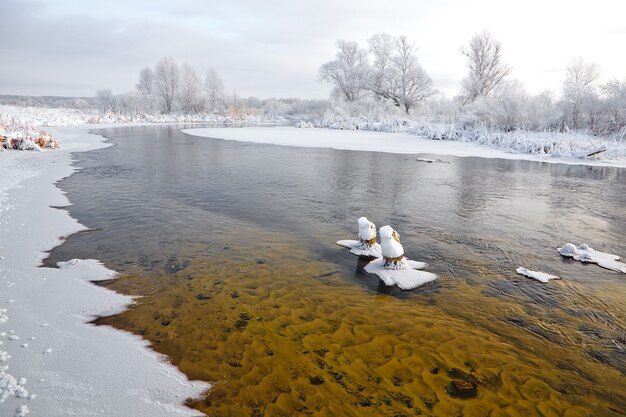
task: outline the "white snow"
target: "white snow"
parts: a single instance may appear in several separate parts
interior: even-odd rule
[[[447,155],[462,157],[472,157],[497,158],[573,164],[626,167],[626,158],[611,160],[584,160],[568,157],[557,157],[543,154],[519,153],[512,153],[502,149],[481,145],[475,142],[427,139],[408,133],[401,133],[355,130],[337,130],[318,128],[268,127],[222,128],[208,128],[186,129],[181,131],[187,134],[204,137],[288,146],[326,148],[345,150],[368,151],[383,152],[401,154],[424,154]]]
[[[539,281],[543,283],[547,283],[552,279],[560,279],[558,276],[552,275],[542,272],[529,270],[523,267],[518,267],[516,270],[517,273],[534,279]]]
[[[410,290],[437,279],[437,275],[433,273],[419,270],[426,268],[428,264],[421,262],[413,261],[405,258],[404,262],[406,263],[408,269],[389,269],[384,266],[384,259],[381,257],[374,260],[364,267],[365,271],[376,275],[388,286],[396,285],[403,290]]]
[[[0,152],[0,254],[0,284],[3,300],[15,300],[2,305],[0,313],[0,333],[4,338],[0,351],[0,416],[22,415],[51,416],[69,415],[90,416],[189,416],[200,414],[181,405],[186,398],[198,396],[209,388],[208,384],[190,381],[164,358],[148,349],[148,342],[137,336],[108,327],[85,324],[97,315],[119,311],[134,301],[130,298],[94,285],[88,281],[112,277],[114,273],[95,260],[74,260],[63,264],[61,269],[39,268],[45,252],[61,243],[61,237],[85,229],[65,211],[51,207],[69,205],[67,198],[53,183],[73,173],[70,151],[84,151],[104,146],[104,139],[81,129],[62,128],[51,132],[64,146],[52,152]],[[21,348],[20,335],[29,340],[27,348]]]
[[[361,241],[357,240],[340,240],[335,243],[343,247],[349,248],[351,253],[358,256],[373,257],[381,257],[381,249],[380,244],[376,243],[372,245],[364,245]]]
[[[382,255],[389,258],[398,258],[404,256],[404,250],[402,245],[400,242],[400,236],[391,226],[387,225],[380,228],[380,232],[379,232],[381,241]]]
[[[567,243],[562,247],[556,249],[562,256],[571,257],[576,260],[583,262],[595,263],[604,268],[619,272],[626,273],[626,264],[618,261],[621,259],[619,256],[594,250],[594,249],[585,244],[583,244],[577,247],[571,243]]]
[[[359,240],[342,240],[335,242],[339,245],[350,249],[350,252],[358,256],[374,257],[378,257],[382,256],[380,244],[375,242],[376,236],[376,225],[370,221],[365,217],[360,217],[357,221],[359,231],[358,232]],[[375,243],[371,244],[367,242],[372,240],[373,238]]]

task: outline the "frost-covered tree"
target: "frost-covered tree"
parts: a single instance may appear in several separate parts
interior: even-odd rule
[[[155,106],[156,92],[156,84],[155,75],[151,68],[147,67],[141,70],[138,83],[137,82],[136,87],[139,92],[144,100],[145,106],[149,111],[153,111]]]
[[[395,50],[390,59],[392,63],[394,77],[391,80],[391,87],[389,93],[391,100],[404,110],[408,114],[410,109],[416,104],[434,94],[435,92],[431,78],[427,74],[419,63],[416,56],[416,49],[413,43],[409,42],[406,37],[401,36],[397,39]]]
[[[566,77],[563,87],[563,100],[566,107],[565,121],[574,129],[580,129],[583,125],[583,120],[586,115],[588,118],[588,123],[593,126],[594,115],[597,107],[597,92],[596,83],[600,76],[600,72],[599,68],[596,64],[587,62],[581,58],[576,58],[567,66]]]
[[[378,98],[387,99],[385,92],[389,91],[390,87],[389,83],[392,63],[391,58],[396,46],[396,38],[387,33],[381,33],[375,35],[368,39],[369,49],[374,59],[370,74],[368,87]]]
[[[209,109],[213,112],[222,107],[223,107],[225,99],[224,84],[221,78],[215,69],[211,68],[206,74],[204,87],[207,95]]]
[[[615,79],[609,81],[600,88],[605,100],[603,113],[605,116],[603,123],[603,133],[610,134],[618,134],[621,138],[626,138],[626,79],[621,82]]]
[[[155,72],[156,84],[156,90],[157,94],[161,100],[163,106],[162,111],[165,113],[171,113],[174,107],[174,102],[177,95],[179,84],[179,70],[178,66],[173,59],[168,57],[169,58],[163,58],[157,63]]]
[[[337,45],[338,51],[336,60],[330,61],[321,66],[319,72],[319,79],[333,84],[333,94],[344,99],[349,102],[353,102],[359,98],[365,90],[370,69],[367,57],[367,51],[359,47],[358,43],[342,40],[338,40]]]
[[[370,49],[374,57],[374,62],[369,79],[368,87],[377,97],[390,100],[396,106],[401,108],[408,114],[410,109],[423,100],[433,95],[435,91],[431,80],[419,63],[416,54],[417,48],[404,35],[396,38],[384,33],[375,35],[369,39]]]
[[[506,76],[510,74],[512,69],[502,61],[501,43],[493,38],[489,32],[484,31],[477,34],[471,39],[467,48],[462,48],[461,53],[466,56],[468,60],[467,64],[469,71],[466,77],[462,80],[461,89],[462,104],[466,104],[472,102],[479,97],[489,95],[493,90]]]
[[[113,94],[110,89],[103,89],[96,92],[96,99],[100,108],[103,113],[113,112],[115,108],[115,102]]]
[[[205,102],[201,80],[197,73],[188,63],[184,63],[181,68],[180,73],[178,91],[178,101],[182,112],[186,114],[193,114],[202,112],[205,106]]]

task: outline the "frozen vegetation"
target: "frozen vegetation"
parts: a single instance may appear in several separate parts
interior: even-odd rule
[[[54,149],[59,147],[58,143],[49,133],[36,129],[33,122],[29,118],[10,116],[0,113],[0,150],[31,150]]]

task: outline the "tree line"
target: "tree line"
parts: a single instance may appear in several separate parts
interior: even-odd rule
[[[488,32],[484,31],[474,35],[460,51],[466,58],[467,72],[461,82],[459,95],[451,99],[447,99],[438,94],[430,77],[420,63],[417,56],[418,48],[404,36],[395,37],[385,33],[377,34],[368,39],[366,48],[362,48],[355,42],[338,40],[336,59],[325,63],[319,69],[319,80],[332,84],[332,96],[356,107],[354,103],[373,99],[383,104],[387,103],[400,109],[407,115],[412,112],[415,117],[426,116],[448,122],[479,123],[495,129],[576,130],[586,129],[595,134],[626,136],[626,81],[612,80],[599,86],[600,70],[596,64],[587,62],[581,58],[575,59],[568,65],[560,96],[551,91],[545,91],[537,95],[529,95],[520,81],[509,78],[513,68],[502,61],[502,44]]]
[[[175,112],[180,112],[185,114],[216,113],[224,113],[226,105],[231,105],[238,100],[235,93],[232,97],[227,98],[223,81],[217,72],[212,68],[207,71],[203,81],[196,70],[186,62],[179,66],[171,57],[164,57],[155,65],[154,69],[147,67],[143,68],[140,72],[136,88],[138,94],[128,94],[115,97],[109,89],[99,90],[96,95],[102,111],[117,112],[141,111],[152,114],[157,113],[169,114]]]

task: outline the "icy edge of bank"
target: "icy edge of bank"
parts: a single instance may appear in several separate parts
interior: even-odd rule
[[[31,153],[24,152],[4,153],[0,156],[0,265],[0,307],[6,320],[0,321],[0,351],[6,352],[0,366],[7,380],[13,380],[24,389],[15,388],[0,404],[0,415],[14,416],[22,406],[27,406],[31,416],[76,414],[84,416],[111,415],[191,416],[202,414],[181,405],[186,398],[197,397],[209,388],[208,384],[189,380],[164,357],[146,348],[149,343],[138,336],[103,326],[98,327],[85,323],[98,315],[109,314],[122,310],[132,303],[132,298],[96,286],[87,281],[109,278],[113,273],[92,260],[72,262],[59,269],[38,268],[47,251],[61,243],[61,237],[86,229],[65,211],[51,208],[69,204],[68,198],[53,184],[75,171],[71,164],[71,152],[91,150],[107,146],[102,137],[90,134],[84,129],[54,129],[55,134],[66,146],[60,150]]]
[[[185,129],[181,131],[189,135],[222,139],[287,146],[331,148],[341,150],[370,151],[403,154],[424,154],[445,155],[461,157],[472,157],[495,158],[578,165],[609,166],[626,168],[626,160],[589,160],[541,155],[517,153],[510,153],[503,150],[482,145],[472,142],[437,140],[428,139],[406,133],[398,133],[352,130],[335,130],[320,128],[312,128],[300,129],[292,127],[245,127],[243,128],[205,128]]]

